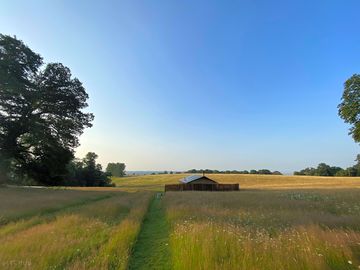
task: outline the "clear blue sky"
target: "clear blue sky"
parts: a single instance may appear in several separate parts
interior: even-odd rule
[[[360,73],[360,1],[263,0],[231,1],[135,1],[9,1],[2,1],[0,13],[0,33],[15,35],[44,57],[45,62],[63,62],[83,82],[90,96],[89,108],[96,116],[93,128],[87,129],[81,138],[81,144],[76,155],[80,157],[89,151],[95,151],[103,165],[110,161],[126,162],[128,170],[180,170],[193,168],[238,169],[266,168],[288,172],[323,162],[346,167],[352,165],[359,148],[347,134],[348,128],[337,115],[337,105],[340,101],[344,81],[354,73]]]

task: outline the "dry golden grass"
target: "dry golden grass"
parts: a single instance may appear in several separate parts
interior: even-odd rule
[[[19,218],[51,212],[74,205],[85,203],[89,201],[95,200],[111,196],[112,192],[104,192],[100,193],[95,191],[86,192],[61,189],[45,188],[25,188],[17,187],[19,188],[12,187],[10,188],[0,187],[0,225]]]
[[[168,221],[171,227],[170,242],[174,269],[358,269],[360,265],[360,190],[345,190],[317,189],[313,190],[295,189],[293,190],[254,190],[224,193],[218,192],[209,193],[205,192],[168,192],[163,203],[166,209]]]
[[[166,243],[173,269],[360,269],[360,180],[356,178],[247,175],[208,175],[213,179],[222,183],[239,183],[241,188],[240,192],[167,192],[163,199],[158,201],[159,207],[165,209],[159,217],[169,227],[160,243]],[[0,214],[2,222],[0,226],[0,269],[126,269],[145,214],[148,208],[149,202],[154,193],[145,190],[163,191],[166,183],[177,183],[185,175],[158,175],[136,177],[114,178],[117,188],[82,188],[48,189],[0,188]],[[160,247],[154,256],[165,256]],[[144,246],[152,247],[151,243],[147,242]],[[146,241],[153,241],[150,236]]]
[[[71,207],[66,207],[48,215],[44,214],[27,219],[14,221],[0,227],[0,269],[122,269],[126,268],[131,249],[140,228],[143,216],[146,211],[152,193],[112,193],[112,197],[101,200],[86,203]],[[35,207],[39,201],[35,199]],[[74,191],[65,191],[70,193]]]
[[[226,174],[210,174],[206,176],[220,183],[239,183],[241,189],[278,189],[311,188],[311,189],[318,188],[322,189],[327,188],[360,188],[360,177],[330,177],[308,176],[304,176],[254,175]],[[173,175],[156,175],[134,176],[119,178],[113,178],[113,180],[120,189],[127,190],[151,190],[164,191],[164,184],[171,184],[178,183],[179,180],[189,174],[175,174]]]
[[[118,187],[123,190],[132,191],[141,191],[145,190],[156,191],[163,191],[165,184],[175,183],[179,182],[177,181],[185,176],[184,175],[177,174],[175,175],[155,175],[135,176],[123,177],[119,178],[117,177],[113,177],[112,180],[116,185]]]

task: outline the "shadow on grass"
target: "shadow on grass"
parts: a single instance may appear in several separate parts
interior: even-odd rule
[[[131,256],[128,269],[134,270],[143,269],[171,269],[171,255],[169,245],[169,226],[166,220],[165,212],[161,204],[161,200],[159,197],[155,197],[151,203],[148,211],[144,219],[141,230]]]

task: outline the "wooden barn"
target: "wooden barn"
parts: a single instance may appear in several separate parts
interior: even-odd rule
[[[180,180],[180,184],[171,184],[165,185],[165,191],[235,191],[239,190],[239,184],[220,184],[204,175],[192,175],[184,178]]]

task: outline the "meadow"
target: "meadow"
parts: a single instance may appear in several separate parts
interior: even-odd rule
[[[163,217],[169,225],[166,233],[168,249],[171,255],[170,264],[172,269],[360,269],[360,178],[257,175],[207,175],[220,183],[240,183],[241,192],[167,192],[161,202],[161,206],[164,211]],[[184,175],[160,175],[158,176],[143,176],[115,179],[118,186],[132,190],[140,189],[153,190],[162,190],[164,184],[176,183]]]
[[[278,190],[233,192],[225,194],[215,193],[188,192],[179,194],[173,193],[167,194],[163,202],[166,210],[166,217],[170,225],[169,239],[174,269],[356,269],[360,268],[360,190],[309,190]]]
[[[208,175],[215,180],[224,183],[240,183],[241,192],[174,192],[160,193],[166,183],[175,183],[184,176],[176,174],[115,178],[116,188],[62,188],[58,189],[10,188],[0,188],[0,269],[360,269],[360,178],[241,175]]]
[[[0,188],[0,199],[9,198],[12,202],[17,201],[22,202],[11,205],[8,201],[3,224],[0,228],[0,269],[126,269],[132,248],[140,229],[143,217],[147,209],[151,194],[146,192],[138,193],[132,193],[100,191],[93,189],[89,191],[55,190],[48,189],[44,190],[8,188]],[[21,209],[22,218],[18,212],[21,207],[19,205],[26,205],[26,209]],[[18,214],[11,215],[11,210]]]

